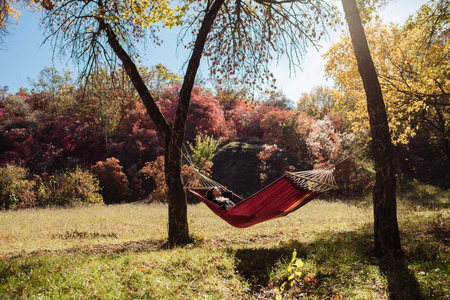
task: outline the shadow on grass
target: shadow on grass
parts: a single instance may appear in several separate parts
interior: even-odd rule
[[[419,285],[415,277],[408,268],[408,262],[404,259],[383,259],[379,261],[379,266],[382,273],[386,276],[388,283],[388,287],[390,295],[390,299],[400,300],[409,299],[424,299],[424,298],[420,290]]]
[[[308,263],[303,271],[305,276],[308,271],[314,272],[314,289],[313,296],[322,299],[332,298],[344,291],[350,291],[358,289],[359,284],[364,284],[366,289],[377,288],[380,294],[386,293],[387,289],[391,299],[446,299],[444,295],[445,289],[433,291],[422,291],[413,272],[413,267],[408,268],[408,263],[432,268],[441,263],[440,269],[445,270],[446,266],[446,260],[439,257],[440,253],[436,250],[442,241],[447,242],[448,234],[447,223],[439,220],[427,228],[420,228],[420,233],[426,234],[432,241],[417,236],[417,232],[402,233],[403,239],[409,247],[407,260],[379,260],[373,257],[373,237],[369,228],[361,228],[361,230],[349,232],[332,232],[324,234],[311,243],[305,243],[300,240],[292,240],[276,247],[246,248],[237,249],[233,247],[228,248],[229,253],[233,253],[236,261],[235,266],[240,275],[250,283],[252,292],[257,293],[269,287],[273,276],[272,272],[280,272],[279,265],[285,265],[290,259],[293,251],[297,250],[297,257]],[[96,254],[119,255],[123,253],[138,253],[164,250],[165,239],[145,239],[141,240],[56,250],[44,250],[9,255],[0,259],[42,255],[77,254]],[[376,285],[374,278],[379,278],[379,273],[371,276],[367,272],[380,271],[386,279],[387,287],[382,284]],[[255,236],[255,239],[260,239],[260,244],[264,245],[263,239],[268,236]],[[193,246],[200,247],[204,246],[201,241]],[[440,282],[444,285],[449,282],[444,279]],[[363,277],[358,283],[358,277]]]
[[[304,261],[312,261],[315,265],[315,278],[316,282],[314,295],[323,298],[333,297],[344,290],[354,289],[355,283],[352,278],[364,276],[367,266],[375,266],[386,278],[388,284],[387,288],[391,299],[424,299],[420,291],[418,282],[408,267],[406,260],[383,261],[375,258],[373,250],[373,237],[368,229],[351,232],[331,233],[324,235],[312,243],[306,244],[298,240],[292,240],[276,248],[244,249],[237,250],[235,254],[237,270],[251,285],[252,293],[258,293],[270,285],[270,272],[280,261],[284,265],[286,261],[290,260],[293,251],[297,250],[297,256]],[[377,286],[381,293],[385,293],[386,286]],[[368,278],[366,284],[371,284]]]
[[[106,244],[100,244],[89,246],[67,248],[67,249],[50,250],[46,249],[42,250],[27,252],[5,254],[1,259],[13,259],[22,257],[27,256],[32,256],[52,254],[108,254],[112,255],[131,252],[134,253],[148,252],[162,250],[164,249],[165,239],[158,240],[152,239],[143,239],[143,240],[120,242],[122,243]]]

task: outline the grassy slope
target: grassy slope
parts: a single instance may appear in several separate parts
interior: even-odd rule
[[[92,298],[109,299],[194,299],[198,298],[219,299],[269,299],[275,296],[274,289],[279,287],[291,273],[286,269],[292,253],[295,249],[303,262],[302,275],[294,278],[293,287],[285,291],[284,298],[388,299],[389,295],[402,299],[422,297],[428,299],[448,299],[450,292],[449,242],[450,214],[448,209],[432,210],[400,204],[398,216],[407,261],[386,264],[372,257],[372,208],[368,206],[354,206],[341,203],[316,200],[287,217],[266,222],[247,229],[233,228],[214,215],[202,204],[189,206],[190,229],[198,242],[183,249],[165,250],[161,248],[166,237],[167,209],[166,205],[126,205],[0,212],[0,299],[5,298],[88,299]]]

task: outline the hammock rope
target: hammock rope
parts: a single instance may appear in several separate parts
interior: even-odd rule
[[[289,175],[294,182],[300,187],[313,191],[322,193],[331,189],[336,189],[340,188],[336,184],[332,170],[324,169],[317,169],[315,170],[311,170],[292,172],[285,172],[285,174]],[[221,188],[225,188],[227,187],[217,182],[212,179],[201,173],[198,169],[194,168],[194,176],[190,179],[188,184],[183,189],[209,189],[215,187]]]
[[[202,174],[198,169],[194,168],[194,174],[193,178],[190,179],[189,184],[184,187],[184,189],[210,189],[214,187],[222,188],[226,188],[227,187],[221,184]]]
[[[183,156],[189,164],[194,170],[194,176],[189,180],[188,184],[184,186],[184,189],[210,189],[214,187],[222,188],[226,188],[226,187],[201,173],[199,169],[195,167],[195,166],[192,159],[189,155],[186,146],[183,144],[184,151],[181,151],[181,152]]]

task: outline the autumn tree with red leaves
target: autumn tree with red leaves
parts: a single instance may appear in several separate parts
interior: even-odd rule
[[[191,96],[191,102],[187,119],[186,128],[186,136],[192,140],[198,133],[202,133],[213,136],[227,138],[229,134],[226,120],[221,106],[217,99],[210,93],[206,93],[199,87],[194,87]],[[162,112],[166,117],[169,122],[173,122],[175,118],[179,94],[181,86],[175,85],[177,86],[167,87],[156,101]]]
[[[91,171],[100,181],[101,193],[103,197],[103,201],[107,204],[111,204],[125,202],[130,195],[129,183],[124,172],[119,160],[115,158],[109,158],[104,161],[99,161],[96,165],[92,166]]]

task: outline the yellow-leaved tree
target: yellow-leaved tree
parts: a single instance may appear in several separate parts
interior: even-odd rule
[[[441,20],[436,27],[436,22],[424,21],[429,19],[434,10],[431,6],[425,4],[414,18],[410,18],[403,27],[396,24],[383,24],[381,20],[377,18],[370,23],[366,25],[367,38],[378,74],[386,105],[391,134],[394,143],[407,143],[416,133],[418,129],[425,127],[433,132],[435,137],[439,139],[446,150],[447,158],[449,158],[450,150],[448,143],[450,131],[450,103],[449,99],[450,91],[450,66],[449,59],[450,47],[448,25]],[[357,131],[368,127],[368,117],[364,94],[363,84],[359,75],[355,58],[351,55],[352,47],[349,36],[343,34],[340,41],[332,45],[324,56],[327,61],[325,69],[327,76],[333,79],[339,92],[335,100],[338,107],[352,129]]]
[[[412,134],[417,125],[410,123],[409,113],[417,112],[430,98],[437,105],[436,96],[419,98],[420,92],[411,97],[414,84],[417,80],[424,80],[425,87],[433,81],[439,86],[443,83],[441,74],[436,74],[436,65],[448,60],[448,50],[444,49],[444,54],[439,60],[437,52],[431,50],[433,41],[441,35],[445,44],[448,39],[448,0],[434,1],[434,7],[428,17],[417,23],[416,30],[410,30],[411,37],[388,34],[389,30],[380,26],[367,27],[367,37],[361,19],[356,0],[342,0],[350,37],[343,36],[343,41],[330,49],[327,54],[328,62],[326,72],[335,79],[337,88],[341,93],[338,103],[353,129],[358,130],[362,127],[370,128],[372,142],[371,146],[375,164],[376,180],[373,193],[374,205],[374,233],[376,254],[388,257],[402,255],[396,212],[396,187],[391,138],[392,132],[396,142],[400,142]],[[426,34],[422,38],[427,37],[427,46],[418,52],[405,47],[405,39],[417,40],[422,35],[417,32],[426,27]],[[432,59],[432,66],[421,60],[427,57],[429,52]],[[445,97],[439,97],[441,105],[447,94],[441,87]],[[401,78],[396,83],[392,78]],[[443,75],[448,77],[448,72],[444,71]],[[391,86],[392,90],[387,91],[387,86]],[[416,66],[420,68],[416,71],[412,71]],[[369,17],[366,24],[371,24]],[[378,35],[374,33],[379,31],[383,32]],[[370,2],[361,0],[360,3]]]
[[[50,8],[51,4],[50,0],[41,0],[43,1],[35,0],[0,0],[0,45],[3,44],[3,37],[8,34],[7,28],[10,23],[17,24],[17,21],[21,13],[20,12],[19,7],[23,7],[30,10],[34,11],[38,10],[41,6],[45,8]]]

